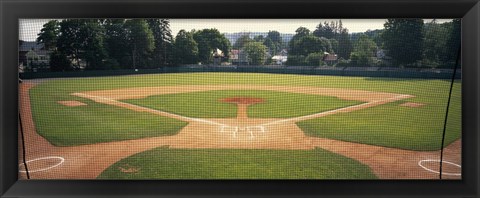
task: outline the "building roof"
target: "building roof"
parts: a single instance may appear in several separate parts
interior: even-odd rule
[[[224,55],[222,50],[221,52],[221,50],[217,48],[214,52],[213,55],[215,57],[223,57]]]
[[[327,54],[325,55],[323,60],[326,61],[336,61],[338,58],[336,54]]]
[[[275,55],[277,56],[273,56],[272,59],[277,60],[281,60],[285,59],[286,61],[287,57],[288,56]]]
[[[29,51],[33,49],[35,51],[43,50],[41,49],[45,46],[42,43],[38,44],[36,43],[38,42],[30,41],[23,41],[22,45],[19,46],[19,51]]]

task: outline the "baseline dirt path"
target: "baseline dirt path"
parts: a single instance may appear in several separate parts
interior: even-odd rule
[[[32,179],[94,179],[105,169],[119,160],[134,154],[168,144],[172,148],[252,148],[275,149],[300,149],[305,150],[320,147],[357,160],[371,167],[377,176],[384,179],[438,179],[438,174],[429,172],[418,166],[418,161],[428,159],[439,159],[439,152],[419,152],[375,146],[305,136],[302,130],[296,126],[295,122],[312,118],[353,111],[403,99],[413,97],[409,95],[326,88],[241,85],[209,86],[179,86],[157,87],[134,88],[78,93],[71,93],[76,96],[86,98],[102,103],[121,107],[136,111],[143,111],[162,116],[170,117],[189,122],[177,135],[164,137],[157,137],[70,147],[55,147],[36,133],[31,113],[28,90],[35,84],[23,82],[20,86],[20,107],[25,135],[27,160],[50,156],[57,156],[65,159],[64,163],[54,168],[44,171],[35,172],[30,174]],[[335,96],[343,99],[365,101],[363,104],[320,113],[289,119],[255,119],[251,118],[231,119],[205,119],[191,118],[138,106],[118,101],[122,99],[143,98],[151,95],[216,90],[267,90]],[[461,144],[459,140],[445,148],[446,160],[460,165],[460,158]],[[446,166],[444,171],[459,172]],[[445,178],[459,179],[459,176],[450,176]],[[25,174],[21,173],[19,178],[25,178]],[[21,158],[19,164],[23,163]]]

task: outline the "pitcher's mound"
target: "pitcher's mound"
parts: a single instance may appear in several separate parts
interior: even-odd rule
[[[220,100],[222,102],[230,103],[243,104],[252,104],[261,103],[265,101],[264,99],[260,98],[241,97],[240,97],[233,97],[229,98],[225,98]]]
[[[69,106],[73,107],[78,106],[83,106],[87,105],[87,104],[77,101],[58,101],[58,103],[63,105],[65,106]]]
[[[427,104],[420,103],[406,102],[407,103],[400,104],[400,106],[409,107],[411,107],[416,108],[421,107]]]

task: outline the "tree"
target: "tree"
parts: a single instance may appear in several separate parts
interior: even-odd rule
[[[62,56],[66,56],[73,62],[76,69],[81,69],[81,62],[86,62],[85,69],[103,69],[103,62],[107,54],[104,48],[104,38],[105,32],[98,19],[67,19],[60,22],[60,27],[59,36],[57,40],[57,49]]]
[[[456,64],[455,63],[458,57],[458,51],[461,46],[461,19],[453,19],[453,21],[452,22],[447,24],[450,28],[450,32],[446,44],[448,50],[445,55],[445,59],[442,60],[443,62],[450,63],[450,65]]]
[[[82,57],[85,59],[86,65],[85,69],[89,70],[102,69],[107,69],[103,67],[103,61],[106,57],[107,53],[104,47],[104,34],[105,30],[100,24],[98,20],[92,19],[84,19],[81,24],[79,32],[80,36],[79,38],[82,43],[80,46],[82,51]]]
[[[333,52],[331,44],[329,40],[323,37],[319,38],[310,33],[309,29],[301,27],[296,30],[296,34],[292,38],[289,43],[289,51],[287,63],[289,65],[302,64],[300,65],[308,64],[305,59],[309,55],[311,54],[327,52]],[[311,57],[313,60],[313,55]]]
[[[182,29],[178,33],[175,39],[174,46],[175,52],[176,62],[180,64],[192,64],[197,62],[199,50],[198,52],[198,46],[197,42],[193,39],[193,34]]]
[[[128,44],[127,31],[125,28],[125,19],[106,19],[104,23],[105,31],[105,47],[108,53],[109,59],[107,61],[111,63],[110,68],[114,68],[118,67],[124,69],[131,68],[132,64],[133,64],[132,60],[128,57],[130,53]]]
[[[205,63],[212,63],[213,59],[212,54],[214,50],[219,49],[223,51],[225,57],[227,57],[231,46],[229,40],[222,34],[216,29],[202,29],[204,30],[194,31],[193,36],[194,40],[197,42],[198,46],[199,53],[198,57],[200,62]]]
[[[260,42],[250,42],[246,44],[244,48],[243,48],[247,55],[249,63],[253,65],[262,65],[264,64],[266,59],[266,55],[267,47]]]
[[[68,55],[63,54],[59,51],[53,51],[50,55],[50,70],[53,71],[65,71],[72,70],[71,63],[67,56]]]
[[[373,63],[373,58],[376,54],[377,45],[376,45],[374,41],[367,36],[365,35],[361,35],[357,41],[354,46],[354,50],[351,54],[351,63],[355,65],[356,66],[371,66]]]
[[[435,19],[432,22],[425,24],[424,29],[425,38],[423,46],[424,51],[423,52],[424,58],[422,66],[434,67],[438,67],[440,65],[441,59],[443,60],[446,58],[442,58],[448,53],[447,43],[448,33],[449,33],[447,27],[437,23]]]
[[[303,37],[310,35],[310,30],[308,28],[302,27],[298,27],[300,28],[297,28],[296,32],[295,30],[296,34],[292,37],[292,41],[293,40]]]
[[[283,46],[284,46],[282,38],[279,32],[277,31],[269,31],[266,38],[265,37],[264,45],[266,45],[269,49],[272,55],[275,55],[281,51]]]
[[[264,42],[265,41],[265,37],[262,35],[256,35],[258,36],[254,36],[253,40],[257,42]]]
[[[289,55],[302,55],[306,56],[311,53],[322,52],[333,52],[331,44],[329,40],[325,38],[319,38],[310,34],[305,35],[306,30],[305,32],[303,29],[300,33],[295,35],[292,39],[289,44]]]
[[[331,26],[326,20],[322,26],[322,23],[319,24],[314,31],[313,34],[314,35],[318,37],[323,37],[329,39],[330,39],[334,38],[336,33],[335,23],[334,21],[330,22],[333,24]]]
[[[127,31],[127,39],[129,48],[131,52],[133,66],[133,70],[137,68],[136,64],[139,60],[147,58],[147,55],[153,51],[155,47],[154,37],[152,32],[149,27],[145,19],[130,19],[125,22],[125,27]]]
[[[67,19],[60,22],[60,31],[59,35],[57,42],[57,48],[60,53],[68,57],[71,61],[76,69],[80,69],[80,63],[82,47],[83,43],[82,38],[80,34],[82,23],[82,19]]]
[[[337,41],[338,39],[338,48],[336,51],[336,52],[340,58],[348,59],[349,58],[353,48],[352,42],[351,42],[349,34],[347,29],[344,29],[339,35]]]
[[[268,49],[271,54],[274,55],[277,53],[277,46],[270,38],[266,38],[263,42],[263,46],[264,44]]]
[[[380,35],[382,34],[384,30],[382,29],[379,29],[375,30],[367,30],[364,34],[366,35],[375,42],[378,47],[382,46],[382,40]]]
[[[250,34],[249,33],[245,33],[241,35],[235,42],[233,46],[234,49],[240,49],[242,48],[247,44],[251,42],[253,42],[255,41],[250,38]]]
[[[268,38],[273,42],[277,44],[281,44],[283,42],[280,34],[278,31],[269,31],[267,34],[266,38]]]
[[[324,54],[323,52],[317,52],[315,53],[310,53],[307,57],[306,55],[305,61],[305,65],[314,66],[319,66],[323,63],[323,59],[325,55]]]
[[[303,51],[303,46],[299,46],[301,45],[300,41],[305,37],[309,36],[310,34],[310,30],[304,27],[299,27],[298,29],[297,27],[296,33],[289,42],[289,56],[294,55],[306,55]]]
[[[168,19],[146,19],[147,22],[152,32],[155,42],[155,48],[153,52],[154,67],[161,65],[165,66],[171,64],[173,60],[173,54],[171,53],[173,49],[173,39],[170,28],[169,21]]]
[[[453,67],[457,58],[457,53],[460,46],[460,19],[456,19],[450,22],[439,24],[434,20],[424,25],[424,30],[425,38],[423,48],[423,54],[424,58],[422,61],[422,66],[433,67]]]
[[[328,39],[328,41],[331,45],[332,50],[331,51],[333,52],[337,52],[339,49],[339,42],[335,39],[331,38],[333,39]]]
[[[323,24],[321,22],[312,34],[320,38],[323,37],[329,39],[332,46],[334,52],[338,54],[338,57],[345,58],[343,59],[348,59],[353,48],[351,40],[348,31],[348,29],[343,27],[343,24],[341,20],[337,21],[331,21],[329,24],[326,20]]]
[[[424,36],[423,32],[423,28],[424,24],[423,19],[388,19],[384,25],[385,30],[382,35],[384,46],[388,51],[388,55],[396,62],[402,66],[410,66],[422,59],[423,45]]]
[[[60,23],[56,20],[51,20],[43,25],[43,27],[38,35],[37,40],[36,38],[37,43],[41,43],[44,45],[44,49],[47,50],[54,50],[56,47],[57,43],[57,39],[60,32]]]
[[[328,39],[334,39],[338,40],[339,36],[342,32],[348,32],[348,29],[344,28],[343,29],[343,24],[341,20],[337,21],[330,21],[330,23],[329,23],[326,21],[325,20],[323,24],[321,23],[319,23],[313,33],[313,35],[317,36],[318,37],[324,37]]]

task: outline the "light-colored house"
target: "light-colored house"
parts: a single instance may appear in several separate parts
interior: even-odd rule
[[[378,49],[376,53],[376,58],[380,59],[389,60],[392,58],[386,55],[388,53],[387,50],[379,49]]]
[[[287,62],[288,56],[278,55],[276,55],[272,57],[273,63],[277,65],[283,65]]]
[[[50,51],[44,49],[43,44],[38,44],[35,42],[25,41],[21,41],[19,45],[19,65],[21,65],[22,66],[24,71],[28,71],[47,70],[51,67],[49,67],[50,59]]]
[[[220,65],[223,57],[224,57],[224,54],[222,50],[221,52],[221,50],[217,48],[218,49],[214,50],[212,54],[214,62],[214,65]]]

